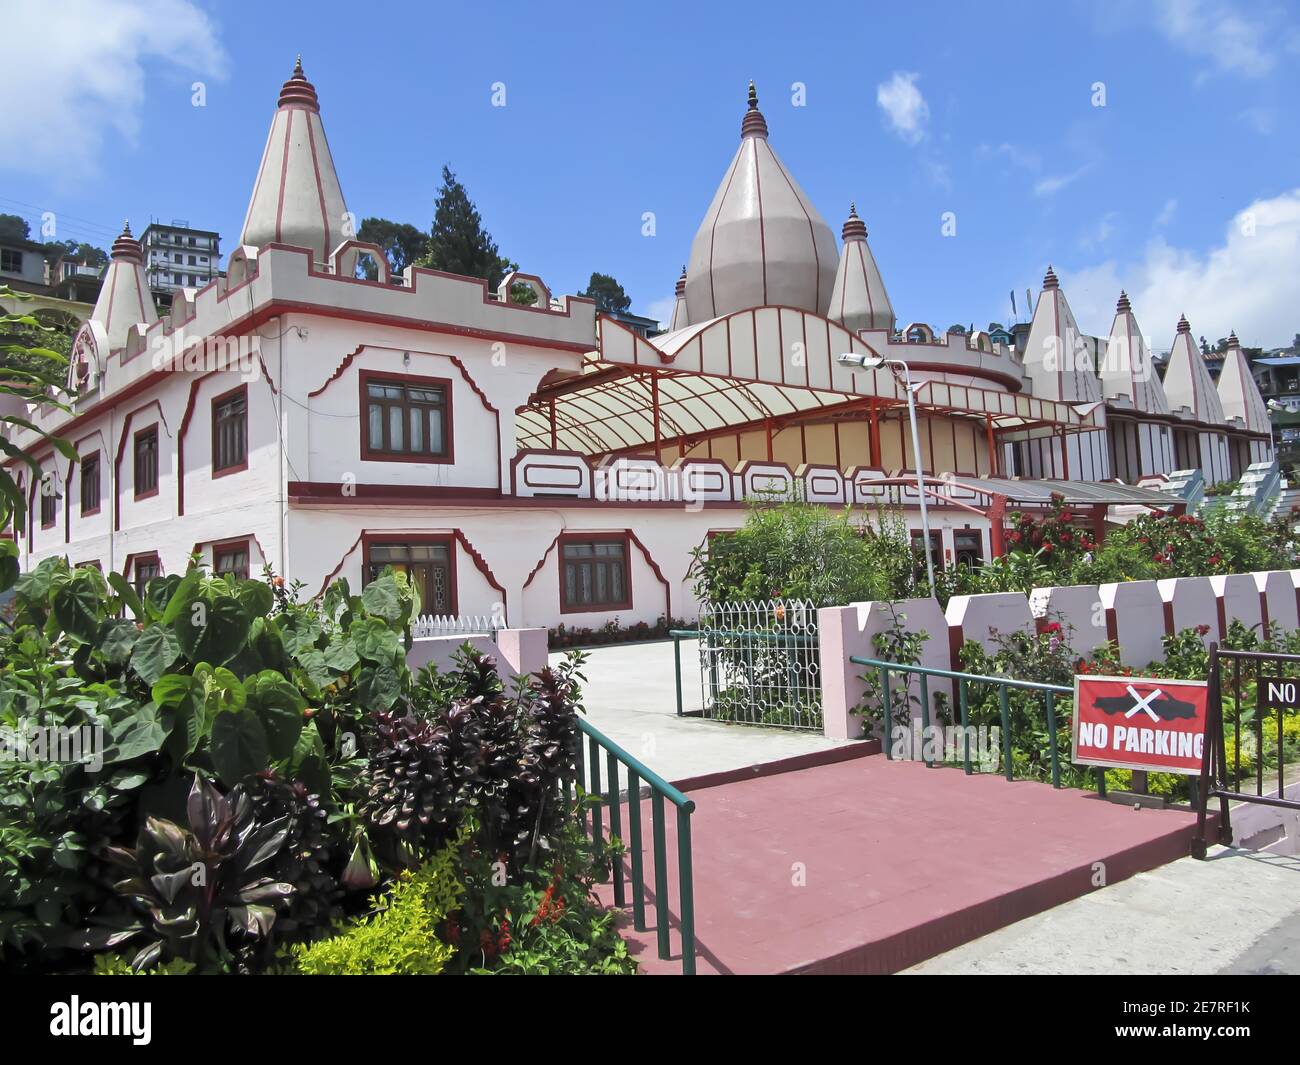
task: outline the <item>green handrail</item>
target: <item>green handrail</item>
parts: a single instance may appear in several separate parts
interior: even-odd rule
[[[642,816],[640,796],[642,781],[650,787],[657,947],[659,959],[670,958],[665,799],[675,807],[677,828],[679,921],[683,975],[695,975],[696,957],[691,820],[696,805],[691,799],[581,717],[576,724],[587,738],[588,754],[584,759],[581,742],[578,748],[579,759],[578,774],[581,783],[585,764],[588,795],[599,796],[610,811],[609,836],[618,837],[622,831],[618,765],[626,770],[633,925],[637,931],[646,931],[642,845]],[[614,863],[613,886],[615,906],[626,907],[625,880],[621,861]],[[591,834],[593,841],[605,833],[599,804],[592,806]],[[602,789],[599,753],[603,750],[606,763],[606,783]]]
[[[937,677],[957,681],[958,703],[964,745],[963,757],[965,774],[972,774],[970,751],[968,685],[972,683],[997,685],[1006,780],[1014,780],[1009,714],[1009,689],[1014,688],[1044,693],[1049,734],[1054,738],[1051,744],[1051,775],[1053,788],[1061,788],[1059,757],[1055,741],[1057,720],[1055,700],[1058,695],[1074,696],[1072,687],[998,676],[982,675],[911,664],[898,663],[851,655],[848,660],[853,664],[879,670],[882,684],[882,704],[887,722],[889,711],[889,673],[916,674],[921,678],[923,726],[928,729],[930,724],[927,677]],[[1098,794],[1106,795],[1105,768],[1097,766]],[[882,740],[882,748],[887,758],[892,757],[886,735]],[[933,765],[932,759],[926,758],[927,765]]]

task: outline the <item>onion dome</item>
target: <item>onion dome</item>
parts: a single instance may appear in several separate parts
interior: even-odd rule
[[[128,222],[124,224],[123,230],[113,243],[109,263],[103,276],[100,292],[90,318],[103,326],[110,351],[125,346],[128,333],[136,324],[153,325],[158,319],[143,266],[143,251],[139,241],[132,236]]]
[[[1100,373],[1103,394],[1106,399],[1114,399],[1122,395],[1127,396],[1136,411],[1152,414],[1170,414],[1170,406],[1145,340],[1137,323],[1127,293],[1121,292]]]
[[[1091,347],[1083,337],[1053,270],[1049,265],[1035,309],[1024,353],[1024,369],[1034,395],[1046,399],[1071,403],[1099,402],[1102,398],[1101,387],[1095,370]]]
[[[1224,423],[1224,410],[1202,353],[1196,346],[1187,320],[1183,315],[1179,321],[1163,381],[1163,389],[1172,408],[1188,408],[1196,421],[1216,425]]]
[[[747,110],[741,123],[741,142],[695,236],[690,254],[686,298],[691,325],[750,307],[784,305],[824,315],[829,308],[837,260],[834,235],[770,146],[766,121],[758,108],[757,94],[751,82]]]
[[[895,322],[895,316],[877,265],[868,245],[866,225],[857,214],[855,204],[851,203],[849,216],[842,228],[842,247],[831,295],[828,317],[852,332],[863,330],[893,330]]]
[[[275,242],[310,249],[315,263],[326,264],[331,253],[343,240],[347,211],[322,123],[316,90],[303,73],[300,56],[292,74],[282,87],[247,212],[239,244],[262,247]]]

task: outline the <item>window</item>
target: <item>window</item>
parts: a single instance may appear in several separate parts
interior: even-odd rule
[[[603,609],[627,609],[631,607],[631,590],[627,569],[627,538],[592,540],[583,539],[561,540],[561,612],[589,611]]]
[[[98,452],[84,458],[81,463],[80,480],[80,493],[81,513],[83,517],[97,513],[100,508],[100,469]]]
[[[214,475],[247,469],[247,386],[241,386],[235,390],[213,399],[213,423],[212,466]]]
[[[958,566],[965,566],[972,569],[978,569],[983,563],[983,539],[982,534],[979,530],[961,529],[953,532],[955,561]]]
[[[23,256],[21,252],[13,249],[5,248],[0,250],[0,269],[6,272],[21,273],[23,268]]]
[[[362,429],[362,458],[418,461],[452,461],[449,382],[443,379],[378,377],[364,372],[361,376],[362,401],[366,412]]]
[[[197,263],[196,256],[191,254],[188,258],[188,265],[196,265]]]
[[[134,440],[134,497],[138,499],[158,494],[158,430],[156,424],[136,432]]]
[[[135,559],[133,569],[133,585],[138,596],[143,597],[149,581],[162,575],[160,560],[156,554],[145,556]]]
[[[944,564],[942,542],[942,534],[937,531],[930,531],[930,553],[933,566],[935,570],[943,570]],[[910,534],[912,547],[918,554],[923,550],[923,537],[920,530],[912,530]],[[922,561],[915,574],[919,579],[925,575],[925,569],[922,555]]]
[[[410,542],[380,541],[367,543],[365,554],[365,578],[366,584],[377,578],[387,566],[407,574],[421,598],[421,612],[425,614],[443,615],[456,613],[455,584],[452,565],[452,543],[447,540]]]
[[[52,477],[48,476],[41,480],[39,487],[40,499],[40,516],[42,529],[53,526],[56,519],[58,494],[56,485]]]
[[[214,572],[220,576],[230,576],[242,579],[249,579],[249,559],[248,542],[235,543],[214,546]]]

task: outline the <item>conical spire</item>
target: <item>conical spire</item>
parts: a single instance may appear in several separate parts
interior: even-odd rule
[[[1117,309],[1100,372],[1103,396],[1108,399],[1115,399],[1122,395],[1127,396],[1136,411],[1151,414],[1170,414],[1170,406],[1145,340],[1137,323],[1127,293],[1121,292],[1117,305]]]
[[[1234,330],[1228,338],[1228,346],[1217,388],[1225,419],[1241,418],[1248,430],[1259,432],[1271,432],[1271,421],[1267,406],[1259,390]]]
[[[1095,372],[1090,348],[1083,338],[1053,270],[1049,265],[1035,309],[1024,353],[1024,366],[1033,394],[1042,398],[1071,403],[1097,402],[1102,399],[1100,383]]]
[[[326,264],[330,254],[345,238],[346,208],[322,123],[315,88],[305,77],[300,56],[292,74],[282,87],[239,243],[262,247],[273,242],[311,249],[315,263]]]
[[[671,321],[668,328],[672,331],[682,328],[689,324],[686,297],[687,275],[686,265],[683,265],[681,274],[675,285],[675,301]]]
[[[849,216],[842,228],[843,243],[831,295],[828,316],[852,332],[863,330],[893,330],[895,316],[880,273],[867,242],[866,224],[857,216],[855,203],[851,203]]]
[[[743,121],[741,142],[694,237],[690,254],[686,295],[691,325],[740,310],[762,306],[785,305],[824,315],[829,307],[837,257],[833,233],[772,149],[765,120],[758,110],[756,90],[751,86],[748,110]]]
[[[137,324],[153,325],[158,319],[143,266],[143,251],[140,244],[131,234],[129,223],[124,222],[123,230],[113,243],[110,262],[103,276],[100,292],[90,318],[100,323],[105,331],[110,351],[124,346],[130,329]]]
[[[1172,408],[1189,408],[1198,422],[1219,426],[1225,421],[1221,402],[1201,352],[1195,345],[1189,325],[1185,317],[1180,317],[1163,382],[1164,391]]]

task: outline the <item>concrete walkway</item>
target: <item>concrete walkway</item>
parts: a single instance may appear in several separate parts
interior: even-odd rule
[[[1216,847],[1205,862],[1188,857],[1093,892],[961,946],[906,970],[916,974],[1129,974],[1300,973],[1300,857]]]
[[[850,741],[827,740],[821,733],[715,722],[695,717],[678,717],[672,640],[616,645],[591,649],[583,671],[587,679],[583,694],[589,722],[670,782],[838,749]],[[702,704],[697,641],[681,642],[684,710],[698,710]],[[551,653],[552,665],[563,659],[564,651]]]

